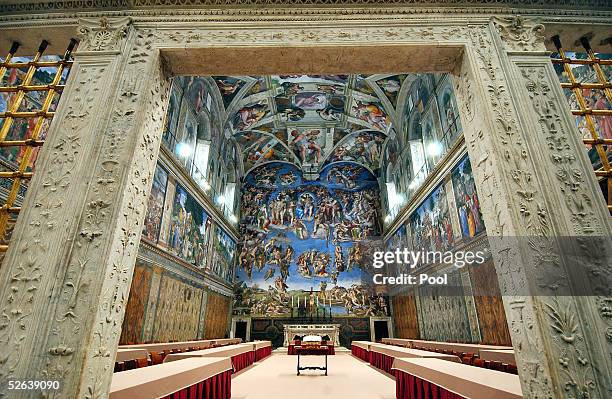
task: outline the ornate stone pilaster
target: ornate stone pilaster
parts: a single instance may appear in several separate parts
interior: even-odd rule
[[[543,45],[541,36],[530,45],[523,47],[523,51],[508,53],[511,81],[511,91],[520,104],[519,120],[523,128],[532,133],[527,136],[529,146],[533,149],[539,173],[549,178],[544,182],[548,201],[553,204],[552,227],[558,236],[574,237],[562,244],[570,245],[574,260],[561,256],[558,263],[560,274],[566,276],[568,287],[574,296],[541,297],[541,311],[545,316],[549,345],[549,356],[553,358],[559,382],[565,389],[565,397],[607,398],[612,394],[612,342],[609,337],[612,321],[602,310],[602,304],[611,301],[609,295],[612,284],[612,226],[607,208],[571,113],[548,54],[539,52]],[[548,278],[546,288],[554,296],[556,282]],[[508,47],[508,39],[502,36],[502,42]],[[529,25],[524,29],[530,31]]]
[[[610,287],[610,239],[612,230],[607,212],[580,142],[572,125],[566,103],[548,57],[543,51],[542,28],[537,22],[518,17],[511,20],[496,19],[488,26],[474,27],[457,84],[458,101],[462,109],[462,121],[488,231],[520,374],[524,398],[609,398],[610,353],[605,341],[605,327],[597,317],[598,309],[592,298],[585,297],[585,287],[604,294]],[[568,245],[579,262],[566,255]],[[599,278],[589,286],[588,276]]]
[[[61,392],[49,392],[50,396],[61,398],[94,398],[107,396],[142,227],[145,211],[161,137],[161,127],[169,84],[161,72],[160,58],[146,35],[130,27],[129,19],[103,19],[95,21],[83,20],[78,30],[82,39],[68,83],[39,159],[38,170],[31,183],[0,277],[0,340],[4,348],[0,366],[1,386],[9,379],[61,380]],[[40,395],[40,391],[14,391],[11,397],[32,397]]]

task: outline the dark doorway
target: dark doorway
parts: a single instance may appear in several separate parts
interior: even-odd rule
[[[236,321],[235,328],[234,337],[237,338],[242,338],[242,341],[245,342],[247,341],[247,322],[245,321]]]
[[[383,338],[388,338],[389,336],[388,325],[388,321],[384,320],[380,321],[382,320],[376,321],[375,319],[374,324],[375,341],[380,342]]]

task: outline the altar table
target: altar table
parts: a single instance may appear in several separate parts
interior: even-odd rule
[[[434,358],[396,358],[393,363],[392,368],[396,378],[396,399],[428,399],[432,398],[447,399],[482,399],[486,398],[503,399],[519,399],[523,398],[520,382],[518,375],[446,361]]]
[[[370,364],[390,374],[391,374],[392,365],[395,358],[435,358],[447,361],[461,363],[461,361],[457,356],[427,351],[413,349],[381,344],[370,344]]]
[[[253,349],[253,343],[246,343],[242,344],[238,344],[189,352],[169,354],[164,360],[164,363],[192,357],[230,357],[233,367],[234,373],[239,371],[253,364],[255,359],[255,352]]]
[[[284,341],[283,346],[288,347],[295,336],[317,335],[322,337],[328,335],[331,342],[333,342],[334,346],[340,346],[339,336],[340,324],[304,324],[302,325],[284,325]]]
[[[296,355],[296,351],[295,349],[296,347],[301,345],[301,341],[291,341],[288,347],[287,355]],[[334,355],[335,353],[335,348],[333,344],[328,341],[327,340],[328,344],[322,344],[322,346],[326,346],[328,349],[328,354],[330,355]]]
[[[229,358],[207,357],[209,358],[193,358],[136,369],[113,374],[109,395],[109,399],[156,399],[160,398],[167,399],[195,398],[212,399],[231,399],[231,374],[232,366]]]

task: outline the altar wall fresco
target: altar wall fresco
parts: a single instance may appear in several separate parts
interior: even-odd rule
[[[365,167],[349,162],[333,163],[324,168],[316,180],[308,181],[295,166],[286,163],[274,162],[255,169],[246,177],[242,193],[242,211],[241,230],[244,240],[237,267],[236,298],[233,311],[259,316],[286,317],[291,315],[291,308],[297,308],[299,298],[302,307],[307,299],[309,305],[328,312],[330,308],[333,316],[371,316],[388,314],[387,299],[372,292],[363,282],[368,263],[364,255],[380,235],[379,190],[375,177]]]

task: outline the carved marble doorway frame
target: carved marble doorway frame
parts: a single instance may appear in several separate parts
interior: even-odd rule
[[[249,342],[251,339],[250,334],[251,336],[251,328],[252,320],[250,316],[232,316],[231,321],[230,339],[231,338],[235,338],[235,336],[236,326],[237,322],[245,322],[246,324],[246,341],[244,342]]]
[[[71,76],[41,154],[0,277],[1,342],[5,348],[0,368],[0,384],[9,379],[62,379],[63,390],[54,397],[103,397],[107,395],[154,169],[161,140],[162,124],[168,102],[169,76],[186,74],[453,72],[461,119],[489,236],[513,236],[612,235],[610,223],[594,177],[583,172],[567,191],[560,169],[590,170],[542,42],[541,27],[532,21],[471,16],[409,16],[382,18],[366,14],[358,18],[317,18],[279,22],[274,20],[252,21],[238,17],[225,19],[144,17],[94,17],[89,17],[66,29],[82,36]],[[525,398],[567,397],[585,389],[594,398],[604,398],[612,385],[605,371],[611,369],[608,319],[600,309],[606,298],[536,297],[504,296],[504,302]],[[502,248],[492,254],[502,287],[528,287],[524,268],[537,268],[535,253]],[[564,141],[568,156],[558,160],[558,151],[547,142],[552,127]],[[594,272],[610,272],[598,259],[588,258]],[[17,397],[30,397],[36,394],[23,391]],[[609,259],[609,246],[600,255]],[[576,278],[563,268],[565,278]]]

